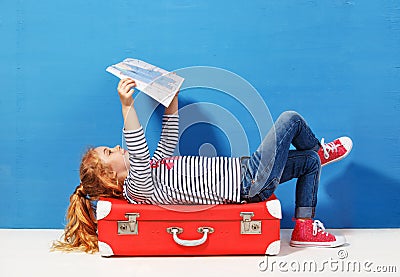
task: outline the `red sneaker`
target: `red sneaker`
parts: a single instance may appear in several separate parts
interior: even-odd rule
[[[322,147],[318,150],[318,154],[320,158],[321,162],[321,166],[323,166],[330,163],[335,162],[344,158],[350,153],[353,144],[351,139],[348,137],[341,137],[329,143],[325,143],[324,138],[322,138],[321,143]]]
[[[326,232],[322,222],[317,220],[307,219],[296,219],[296,224],[291,236],[290,246],[299,247],[335,247],[345,244],[346,240],[344,236],[334,235]]]

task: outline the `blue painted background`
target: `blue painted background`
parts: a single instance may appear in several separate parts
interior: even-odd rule
[[[317,217],[325,222],[328,227],[400,227],[399,201],[400,181],[399,113],[400,107],[400,1],[263,1],[145,1],[38,1],[10,0],[0,2],[0,74],[1,82],[0,113],[1,127],[0,182],[2,197],[0,203],[0,228],[62,228],[69,197],[79,181],[78,169],[81,156],[88,145],[115,145],[121,142],[122,121],[116,92],[117,78],[105,72],[105,67],[126,57],[140,58],[170,70],[196,65],[206,65],[224,68],[244,77],[261,93],[275,120],[283,110],[297,110],[305,117],[317,135],[329,139],[345,134],[352,137],[355,144],[352,154],[342,162],[323,168],[321,179]],[[291,227],[294,207],[294,181],[281,185],[277,192],[284,209],[283,227]],[[198,134],[205,127],[212,135],[218,154],[226,154],[226,139],[218,128],[198,124],[187,130],[186,136]],[[204,93],[189,90],[181,93],[181,106],[201,100],[223,104],[220,94]],[[158,136],[158,120],[152,120],[148,130],[150,149],[154,149]],[[241,119],[241,109],[230,108],[231,112]],[[185,144],[182,149],[189,153],[193,145]]]

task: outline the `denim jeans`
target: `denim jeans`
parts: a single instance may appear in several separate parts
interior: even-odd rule
[[[317,200],[317,194],[321,168],[320,159],[316,151],[321,147],[319,141],[315,136],[301,115],[292,111],[288,111],[281,114],[256,151],[249,157],[240,159],[242,160],[241,200],[250,203],[263,201],[267,199],[272,195],[279,184],[297,177],[296,187],[295,214],[295,218],[310,218],[314,217]],[[292,143],[296,150],[289,150]]]

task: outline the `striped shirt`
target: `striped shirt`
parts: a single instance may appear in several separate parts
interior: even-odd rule
[[[178,142],[179,130],[179,115],[163,115],[161,136],[152,159],[150,155],[142,126],[135,130],[123,131],[129,154],[130,167],[128,175],[124,182],[124,196],[130,203],[161,204],[224,204],[240,202],[240,158],[222,157],[184,156],[172,156]]]

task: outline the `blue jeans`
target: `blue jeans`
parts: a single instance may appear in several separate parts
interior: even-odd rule
[[[303,118],[297,113],[292,111],[288,111],[281,114],[256,151],[249,158],[242,158],[241,200],[250,203],[263,201],[267,199],[272,195],[279,184],[297,177],[296,189],[295,214],[295,218],[310,218],[314,217],[317,200],[317,194],[321,168],[320,159],[317,152],[320,147],[319,141],[315,136]],[[289,150],[291,143],[297,150]]]

